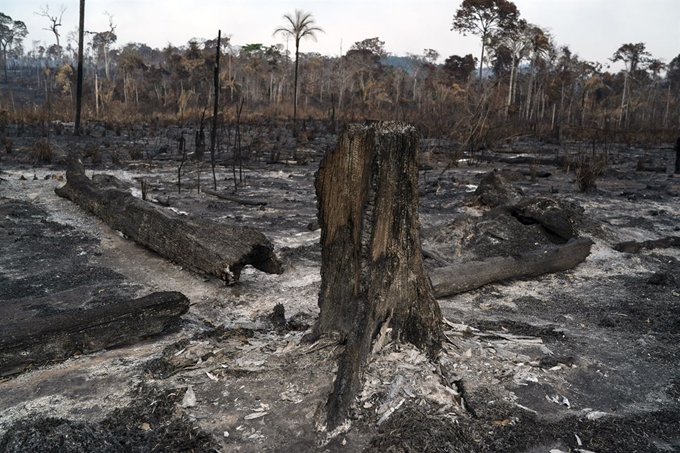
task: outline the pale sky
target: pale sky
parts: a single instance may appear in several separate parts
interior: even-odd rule
[[[183,46],[192,38],[216,38],[218,29],[231,38],[232,44],[262,43],[266,45],[285,43],[285,39],[272,37],[273,29],[283,24],[282,15],[297,8],[312,13],[318,26],[325,30],[325,34],[318,34],[318,42],[306,41],[301,44],[301,52],[318,52],[325,55],[338,55],[347,51],[354,42],[377,36],[385,42],[386,51],[396,55],[421,54],[425,48],[439,51],[441,63],[447,56],[472,54],[478,58],[481,49],[479,37],[473,36],[465,37],[451,30],[453,16],[461,0],[214,0],[86,0],[86,31],[105,31],[108,27],[107,12],[113,15],[119,47],[129,42],[141,42],[160,49],[170,43],[176,46]],[[514,0],[522,17],[531,23],[550,29],[559,45],[567,45],[583,59],[608,64],[608,59],[622,44],[644,42],[652,55],[668,62],[680,53],[680,0]],[[25,49],[32,49],[34,39],[48,45],[55,44],[53,33],[42,29],[49,26],[48,20],[33,13],[49,3],[50,13],[57,14],[60,5],[66,6],[61,33],[63,46],[69,32],[75,30],[78,23],[79,0],[0,0],[0,11],[27,24],[29,34],[25,41]]]

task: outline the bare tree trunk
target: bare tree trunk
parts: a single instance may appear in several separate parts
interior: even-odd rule
[[[680,175],[680,137],[678,137],[675,148],[675,155],[676,153],[675,160],[675,169],[674,173]]]
[[[95,109],[97,120],[99,117],[99,89],[98,76],[96,71],[95,74]]]
[[[294,116],[293,114],[294,127],[296,128],[297,112],[298,90],[298,78],[299,56],[299,42],[300,41],[296,40],[295,64],[294,81]],[[298,130],[294,129],[296,133],[296,131]]]
[[[84,22],[85,0],[80,0],[79,32],[78,64],[77,71],[76,107],[75,122],[74,134],[79,136],[80,130],[82,100],[83,78],[83,59],[84,37]]]
[[[211,163],[213,179],[213,190],[217,190],[215,170],[215,152],[217,133],[217,122],[219,98],[219,80],[220,58],[220,52],[221,30],[218,30],[218,35],[216,49],[216,60],[214,70],[214,100],[212,124],[211,137]]]
[[[326,154],[320,166],[315,186],[318,200],[322,250],[321,287],[319,298],[320,315],[311,335],[312,339],[335,332],[347,341],[345,351],[339,360],[338,373],[327,406],[326,427],[331,430],[344,423],[348,411],[361,384],[362,368],[371,353],[372,342],[383,327],[390,327],[393,339],[410,342],[435,357],[441,346],[441,313],[424,270],[418,231],[418,137],[414,127],[398,123],[388,122],[348,126],[342,133],[335,151]]]
[[[508,97],[506,105],[505,115],[507,120],[509,113],[509,109],[513,101],[514,96],[513,95],[513,83],[515,76],[515,67],[516,61],[514,53],[513,54],[511,69],[508,91]]]

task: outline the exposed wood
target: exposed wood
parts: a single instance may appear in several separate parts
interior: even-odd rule
[[[571,239],[567,244],[531,252],[514,257],[497,257],[479,261],[474,261],[452,266],[433,269],[429,274],[435,297],[439,298],[454,295],[475,289],[489,283],[515,278],[533,277],[545,274],[567,270],[572,268],[585,260],[590,253],[590,249],[593,242],[587,238]]]
[[[34,316],[20,318],[0,319],[0,377],[20,372],[32,364],[39,364],[67,358],[78,352],[87,353],[118,345],[133,343],[145,337],[162,333],[177,323],[180,316],[189,310],[189,300],[180,292],[157,292],[138,299],[115,301],[84,308],[79,307],[66,310],[54,310]]]
[[[661,239],[638,242],[634,241],[630,241],[622,242],[614,246],[614,249],[620,252],[635,254],[640,252],[644,249],[671,248],[669,247],[680,247],[680,237],[674,236],[669,236]]]
[[[58,195],[69,199],[101,219],[112,228],[121,232],[138,243],[183,266],[221,278],[228,284],[238,281],[242,268],[249,264],[264,272],[273,273],[283,273],[282,265],[274,253],[272,244],[263,234],[252,229],[231,226],[204,219],[198,221],[185,217],[179,218],[166,210],[134,197],[130,193],[113,188],[99,190],[85,175],[82,162],[71,158],[67,172],[67,185],[54,190]]]
[[[244,205],[255,206],[266,206],[267,202],[263,200],[252,199],[230,195],[207,189],[204,189],[203,192],[209,195],[215,196],[215,197]]]
[[[345,351],[339,360],[339,366],[333,389],[326,406],[326,418],[323,422],[329,431],[343,424],[361,384],[362,367],[371,352],[372,343],[380,331],[390,332],[390,338],[409,342],[435,356],[441,346],[441,312],[432,292],[423,267],[423,257],[418,235],[418,140],[415,128],[398,123],[371,122],[363,125],[352,125],[345,128],[334,151],[327,153],[320,166],[315,185],[318,200],[322,250],[321,285],[319,299],[320,315],[311,337],[336,333],[347,340]]]

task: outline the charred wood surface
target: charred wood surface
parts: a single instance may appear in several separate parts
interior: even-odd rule
[[[203,193],[214,196],[218,198],[237,203],[242,205],[251,206],[265,206],[268,204],[266,201],[241,197],[236,196],[222,193],[215,191],[207,189],[203,189]]]
[[[423,267],[423,257],[419,240],[418,199],[418,140],[415,128],[398,123],[371,122],[364,125],[350,125],[341,134],[336,149],[326,155],[321,163],[315,185],[318,200],[322,250],[321,287],[319,298],[320,315],[312,336],[337,333],[347,340],[345,351],[339,360],[339,367],[332,393],[328,400],[325,424],[329,431],[342,424],[361,384],[361,369],[371,352],[372,343],[382,327],[391,329],[391,338],[409,342],[435,356],[441,346],[441,312],[432,292]]]
[[[159,334],[176,325],[181,315],[189,311],[189,300],[180,292],[157,292],[138,299],[113,301],[84,308],[80,307],[41,313],[36,316],[16,317],[3,318],[0,322],[0,364],[0,376],[10,375],[21,371],[33,364],[39,364],[67,358],[78,352],[86,353],[98,351],[109,347],[133,343],[148,336]]]
[[[622,242],[614,246],[614,249],[620,252],[634,254],[640,253],[643,249],[652,249],[676,247],[680,247],[680,237],[676,236],[669,236],[661,239],[638,242],[630,241]]]
[[[585,260],[590,253],[590,249],[593,243],[589,238],[571,239],[567,244],[526,253],[518,256],[502,257],[495,257],[480,261],[474,261],[461,264],[433,269],[429,273],[435,297],[439,298],[462,293],[478,288],[489,283],[515,278],[521,278],[532,277],[571,269]]]
[[[196,221],[189,218],[179,218],[163,209],[135,197],[125,191],[114,188],[98,189],[86,175],[81,162],[72,158],[67,171],[67,185],[54,190],[58,195],[74,202],[103,221],[112,228],[121,232],[139,244],[147,247],[162,256],[194,270],[219,277],[229,284],[238,281],[242,268],[248,264],[266,273],[282,273],[282,265],[274,253],[274,247],[264,234],[249,228],[234,227],[203,219]]]

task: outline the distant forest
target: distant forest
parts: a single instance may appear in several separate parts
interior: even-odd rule
[[[547,140],[588,140],[630,142],[675,141],[680,127],[680,55],[666,63],[647,52],[645,43],[622,43],[607,62],[584,61],[539,25],[527,23],[512,2],[505,0],[465,0],[452,18],[452,31],[479,36],[482,55],[450,55],[441,63],[437,50],[425,49],[421,55],[391,56],[378,36],[354,43],[341,58],[304,52],[304,38],[313,38],[323,24],[315,24],[311,13],[286,14],[278,31],[291,37],[299,46],[289,52],[280,45],[261,43],[233,45],[228,37],[220,39],[219,96],[223,121],[231,121],[241,107],[244,120],[293,118],[345,122],[367,118],[405,121],[416,125],[424,136],[452,138],[472,148],[515,137],[532,136]],[[109,30],[86,31],[84,51],[83,121],[148,122],[152,118],[163,122],[194,121],[212,113],[217,34],[211,39],[195,39],[182,46],[157,49],[142,43],[119,44],[114,20],[110,15]],[[45,26],[53,31],[56,42],[46,47],[34,40],[32,48],[25,43],[28,31],[21,20],[0,13],[0,50],[2,54],[0,110],[5,121],[72,121],[76,100],[77,34],[61,37],[61,15],[46,8],[36,13],[44,16]],[[611,62],[623,62],[624,68],[618,72],[602,70]]]

